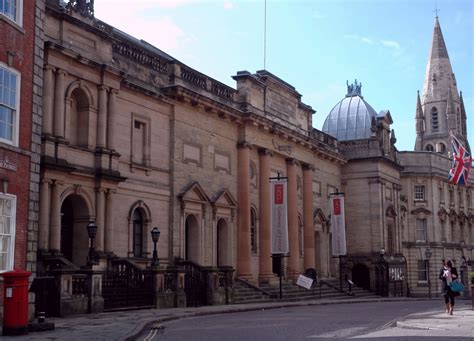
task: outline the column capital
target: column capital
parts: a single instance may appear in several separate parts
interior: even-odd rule
[[[53,182],[53,180],[51,179],[44,179],[44,178],[40,180],[41,184],[52,184]]]
[[[117,95],[119,92],[119,90],[114,88],[109,88],[110,95],[111,94]]]
[[[273,157],[273,152],[271,150],[264,148],[258,148],[258,154],[260,155]]]
[[[53,185],[57,186],[61,186],[64,185],[64,182],[60,180],[55,180],[53,179],[52,181]]]
[[[52,71],[54,71],[57,69],[53,66],[48,64],[46,65],[42,68],[46,71],[48,70]]]
[[[109,87],[106,86],[102,84],[100,85],[98,85],[97,88],[99,90],[105,90],[105,91],[109,90]]]
[[[299,161],[294,158],[286,158],[286,161],[287,165],[299,165],[300,163]]]
[[[243,142],[238,142],[237,145],[237,149],[241,149],[245,148],[252,149],[252,144],[246,141],[241,141]]]
[[[64,76],[68,74],[67,71],[66,71],[62,69],[57,68],[56,71],[57,74],[60,75],[64,75]]]
[[[302,167],[304,171],[315,171],[315,169],[314,165],[302,162]]]
[[[109,188],[108,190],[107,188],[107,194],[112,195],[117,193],[117,191],[118,190],[114,189]]]
[[[107,192],[107,189],[102,187],[97,187],[95,188],[94,189],[94,190],[96,193],[103,192],[103,193]]]

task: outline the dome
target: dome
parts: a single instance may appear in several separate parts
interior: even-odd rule
[[[361,95],[361,90],[362,84],[358,84],[356,79],[355,84],[347,84],[348,92],[346,96],[333,107],[326,119],[323,125],[322,131],[336,138],[341,141],[347,140],[362,139],[369,138],[371,135],[371,125],[372,117],[377,117],[377,114],[373,108],[365,101]]]

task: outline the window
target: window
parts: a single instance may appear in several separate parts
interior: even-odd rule
[[[427,240],[426,235],[427,232],[426,227],[426,219],[418,219],[417,217],[416,222],[416,241],[425,241]]]
[[[429,144],[425,146],[425,150],[428,151],[432,152],[433,150],[434,152],[434,148],[433,145]]]
[[[415,185],[414,190],[414,195],[415,201],[424,201],[425,199],[425,186],[423,185]]]
[[[0,141],[11,144],[17,145],[18,127],[18,118],[19,88],[20,84],[19,74],[7,68],[0,63]]]
[[[434,131],[438,131],[439,127],[438,116],[437,108],[435,107],[434,106],[431,110],[431,116],[432,130]]]
[[[252,253],[257,253],[257,226],[256,228],[257,223],[257,219],[256,212],[254,208],[251,208],[251,217],[250,221],[251,225],[250,227],[251,243],[251,249]]]
[[[141,213],[139,209],[136,209],[133,215],[133,253],[134,257],[142,257],[143,255],[143,218]]]
[[[0,272],[8,271],[13,269],[14,257],[14,251],[15,229],[16,223],[15,218],[16,198],[15,196],[0,194]]]
[[[131,152],[132,160],[131,160],[135,165],[150,166],[150,150],[151,138],[150,129],[151,123],[149,119],[145,117],[142,117],[137,115],[133,115],[132,122],[132,148]]]
[[[441,143],[440,142],[437,146],[437,152],[441,154],[444,154],[446,152],[446,148],[445,144]]]
[[[418,260],[418,281],[426,281],[428,280],[427,271],[427,260]]]
[[[22,0],[0,0],[0,14],[6,16],[6,17],[20,25],[21,25],[22,7]]]

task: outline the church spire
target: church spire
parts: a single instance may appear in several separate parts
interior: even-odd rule
[[[428,58],[422,95],[417,97],[416,118],[416,128],[417,136],[415,146],[415,150],[447,150],[451,142],[450,131],[462,135],[461,103],[455,77],[452,68],[444,39],[439,22],[438,16],[435,17],[431,47]]]

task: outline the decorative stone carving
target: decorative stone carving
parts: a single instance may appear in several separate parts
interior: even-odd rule
[[[69,1],[66,8],[73,11],[78,12],[81,16],[89,18],[94,18],[94,0],[69,0]]]

